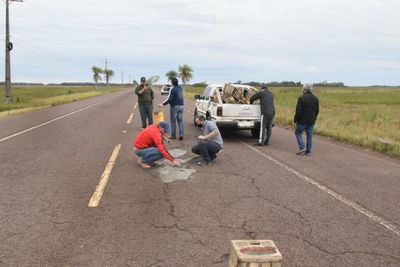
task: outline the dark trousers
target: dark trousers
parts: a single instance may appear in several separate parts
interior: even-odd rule
[[[269,144],[272,133],[272,127],[274,116],[274,115],[265,114],[261,114],[260,123],[260,128],[259,143],[262,144]]]
[[[147,126],[147,119],[148,121],[148,125],[154,124],[153,123],[153,109],[152,105],[148,105],[150,104],[146,105],[139,105],[139,110],[141,118],[142,124],[142,128],[146,128]]]
[[[192,152],[201,156],[202,157],[204,161],[208,163],[212,161],[217,157],[216,154],[221,150],[221,146],[217,143],[213,141],[207,140],[202,140],[195,144],[192,148]]]

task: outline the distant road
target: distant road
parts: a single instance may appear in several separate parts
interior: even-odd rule
[[[400,266],[400,161],[320,137],[315,137],[313,157],[297,156],[294,131],[275,127],[270,147],[253,147],[249,132],[224,133],[225,145],[215,164],[209,167],[199,167],[192,163],[188,166],[197,170],[192,179],[165,184],[158,178],[157,169],[145,171],[138,166],[131,145],[140,128],[140,118],[136,107],[137,97],[129,91],[71,103],[0,120],[0,266],[7,266],[205,266],[226,266],[230,239],[273,239],[284,256],[284,266]],[[196,140],[200,130],[192,125],[194,103],[186,99],[185,127],[186,133],[184,141],[174,143],[171,147],[185,149],[190,157],[190,147]],[[96,207],[89,207],[89,202],[103,182],[104,186]],[[167,119],[169,113],[166,107],[165,114]]]

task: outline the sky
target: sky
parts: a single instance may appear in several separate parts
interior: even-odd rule
[[[179,65],[188,64],[193,68],[193,82],[222,83],[239,81],[253,81],[266,82],[275,81],[328,82],[341,81],[348,85],[400,85],[400,0],[190,0],[115,0],[111,1],[97,0],[24,0],[23,4],[16,1],[10,5],[11,40],[15,46],[11,54],[13,82],[93,82],[91,67],[95,65],[104,68],[106,57],[109,62],[108,67],[116,72],[111,82],[122,82],[122,72],[125,82],[145,76],[160,76],[162,82],[166,82],[165,74],[170,70],[177,70]],[[5,38],[5,5],[3,0],[0,4],[1,17],[0,27],[3,45]],[[4,75],[4,63],[0,67],[0,74]],[[4,62],[4,52],[0,56],[0,61]]]

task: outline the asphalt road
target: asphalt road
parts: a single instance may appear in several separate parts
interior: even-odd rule
[[[144,171],[137,164],[132,148],[132,141],[140,129],[138,109],[134,109],[137,97],[130,91],[85,100],[0,120],[0,266],[227,266],[230,239],[273,239],[283,255],[284,266],[400,266],[400,161],[324,138],[315,137],[313,157],[295,155],[297,148],[292,130],[275,127],[270,147],[253,147],[249,132],[224,132],[224,148],[215,165],[200,168],[191,162],[187,166],[198,170],[191,179],[166,183],[161,182],[156,170]],[[175,141],[170,147],[188,150],[186,157],[191,156],[190,149],[200,131],[193,125],[193,101],[186,101],[185,126],[186,133],[184,141]],[[98,207],[87,207],[115,148],[120,143],[121,147],[98,205]],[[133,111],[134,115],[131,123],[127,123]]]

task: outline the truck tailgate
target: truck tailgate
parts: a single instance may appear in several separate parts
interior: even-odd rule
[[[253,118],[254,119],[258,119],[260,116],[260,105],[256,104],[224,104],[222,105],[223,109],[223,117],[229,117],[237,119],[244,118],[249,119]]]

